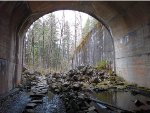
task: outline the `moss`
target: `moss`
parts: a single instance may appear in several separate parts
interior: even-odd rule
[[[133,83],[127,83],[126,86],[129,87],[137,87],[137,84]]]
[[[94,29],[98,29],[97,30],[101,28],[102,28],[102,24],[101,24],[98,22],[92,30],[84,37],[82,37],[82,40],[80,44],[76,49],[74,52],[74,54],[76,54],[80,52],[81,50],[82,52],[82,50],[89,41],[90,37],[91,39],[92,32]],[[83,49],[83,51],[84,51],[84,50]]]
[[[108,69],[108,74],[111,75],[115,75],[115,73],[110,69],[109,71]]]
[[[107,69],[107,68],[109,64],[107,60],[101,60],[103,61],[99,61],[97,64],[96,69],[99,70],[103,70]]]

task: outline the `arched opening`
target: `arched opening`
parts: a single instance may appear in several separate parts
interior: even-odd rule
[[[26,34],[24,56],[27,65],[31,64],[35,66],[30,66],[31,69],[31,67],[35,67],[37,68],[33,70],[37,70],[38,67],[49,70],[49,72],[54,71],[66,71],[69,69],[77,67],[77,66],[86,65],[96,66],[98,62],[102,61],[103,60],[107,60],[108,63],[109,61],[110,66],[114,71],[115,69],[115,54],[114,45],[112,37],[110,33],[103,23],[98,22],[97,20],[87,14],[71,10],[65,10],[61,11],[56,11],[52,13],[45,15],[37,20],[31,25]],[[52,58],[51,54],[55,54],[55,58],[56,59]],[[55,48],[51,45],[55,44]],[[56,65],[54,69],[53,65]],[[53,44],[50,42],[53,41]],[[47,50],[43,50],[46,49],[47,47]],[[52,69],[49,68],[53,67]],[[57,53],[55,52],[58,51]],[[57,66],[60,65],[62,66]]]
[[[23,39],[28,28],[34,21],[45,14],[58,10],[67,9],[80,11],[91,15],[101,22],[107,28],[111,35],[114,43],[115,53],[116,72],[118,73],[129,82],[136,83],[141,86],[150,87],[149,78],[150,80],[149,71],[150,66],[149,63],[149,58],[150,51],[149,46],[150,38],[149,40],[150,33],[149,31],[150,27],[149,22],[150,18],[149,14],[150,8],[150,3],[148,2],[97,2],[85,2],[81,1],[75,2],[44,2],[34,2],[30,1],[26,2],[1,2],[0,7],[0,24],[1,22],[0,31],[1,36],[0,41],[0,50],[3,52],[0,55],[0,94],[4,94],[14,88],[20,84],[22,68],[22,53]],[[80,53],[78,56],[82,56]]]
[[[31,53],[31,59],[28,63],[28,65],[30,65],[30,61],[34,67],[35,71],[39,68],[49,69],[49,71],[46,75],[48,79],[48,86],[49,84],[52,91],[53,89],[55,93],[59,92],[60,89],[64,90],[63,88],[53,88],[55,82],[56,86],[57,87],[63,86],[65,83],[61,82],[64,81],[64,82],[68,79],[65,79],[61,78],[59,73],[56,73],[52,74],[53,71],[57,72],[60,68],[63,76],[65,77],[63,72],[67,70],[68,71],[70,67],[74,68],[76,67],[89,65],[94,66],[96,66],[98,62],[103,61],[101,60],[106,60],[110,63],[111,61],[111,67],[114,68],[114,47],[113,40],[110,33],[106,27],[101,23],[95,20],[91,19],[92,20],[88,19],[87,20],[85,28],[90,29],[86,31],[84,31],[81,25],[82,24],[80,19],[83,14],[79,16],[80,20],[77,16],[81,12],[72,11],[73,14],[70,13],[69,16],[75,15],[75,20],[71,19],[71,21],[74,21],[73,26],[73,36],[70,36],[71,31],[69,33],[66,31],[68,31],[72,30],[69,27],[70,22],[65,20],[67,20],[67,15],[65,15],[65,11],[62,11],[62,15],[60,18],[63,20],[58,19],[58,26],[57,26],[55,18],[59,18],[58,17],[55,13],[55,12],[52,13],[42,17],[37,20],[31,25],[26,34],[25,44],[27,42],[28,44],[24,46],[27,52],[31,47],[31,51],[28,52]],[[72,47],[67,50],[67,54],[64,52],[65,46],[64,44],[66,43],[64,39],[66,38],[69,40],[67,36],[71,37],[73,41],[71,43]],[[26,86],[31,86],[31,92],[33,91],[36,95],[37,93],[41,93],[41,91],[35,91],[39,89],[37,88],[33,88],[34,86],[32,88],[32,81],[31,84]],[[38,76],[38,73],[28,74],[25,71],[25,78],[29,78],[26,76],[31,76],[31,79],[34,74]],[[76,39],[83,37],[83,38],[78,45],[76,41]],[[60,58],[56,59],[57,62],[53,63],[53,59],[58,57],[57,56]],[[34,62],[36,61],[35,55],[39,56],[40,57],[36,59],[38,63]],[[74,84],[70,87],[77,87],[78,89],[78,83],[77,86],[73,86],[77,84],[71,83]],[[69,51],[75,52],[70,55],[68,52]],[[56,52],[58,53],[54,56],[51,55],[55,52]],[[36,50],[36,45],[38,45],[39,50]],[[58,35],[55,34],[59,29],[59,31]],[[55,47],[51,47],[54,42]],[[55,80],[55,76],[57,81],[53,81],[53,77]],[[67,47],[68,45],[71,42],[67,42]],[[67,64],[64,63],[65,59],[67,62]],[[38,82],[36,87],[39,87]],[[56,28],[60,26],[60,27],[61,28],[57,29]],[[86,33],[81,34],[82,31]],[[51,85],[51,81],[52,79],[53,83]],[[56,39],[59,38],[57,43]],[[60,79],[59,83],[57,80]],[[90,23],[94,23],[90,25],[89,26]],[[38,51],[36,54],[34,52]],[[64,57],[62,58],[62,60],[60,56]],[[57,52],[57,48],[59,51]],[[65,58],[67,55],[67,59]],[[72,99],[75,97],[71,97]],[[68,14],[67,11],[66,14]],[[67,112],[69,112],[68,109]],[[43,52],[40,51],[45,51]],[[30,68],[32,67],[31,65]],[[71,75],[66,75],[69,76]]]

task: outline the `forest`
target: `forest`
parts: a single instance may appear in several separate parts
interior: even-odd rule
[[[72,68],[71,66],[72,64],[72,60],[71,60],[75,50],[77,48],[83,37],[85,37],[92,28],[96,25],[98,21],[89,15],[87,19],[83,19],[84,13],[83,13],[76,11],[71,11],[72,14],[74,19],[72,20],[68,20],[67,17],[68,16],[66,10],[63,10],[59,12],[63,13],[62,14],[58,16],[55,12],[51,13],[48,14],[40,18],[33,23],[28,30],[25,37],[24,42],[23,65],[26,67],[35,71],[35,70],[48,73],[49,72],[63,72],[68,70]],[[85,24],[83,25],[84,20]]]

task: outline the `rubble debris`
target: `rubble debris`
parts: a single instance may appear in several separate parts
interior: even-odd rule
[[[97,112],[92,104],[91,106],[91,101],[90,101],[85,97],[89,97],[89,94],[85,92],[98,91],[104,91],[109,90],[107,89],[117,86],[115,87],[117,88],[124,87],[121,89],[124,89],[125,81],[121,78],[117,77],[115,73],[111,73],[111,74],[106,70],[97,70],[96,68],[89,66],[80,66],[75,69],[70,70],[68,73],[61,74],[57,73],[47,75],[47,82],[49,86],[49,90],[53,91],[53,93],[58,94],[59,94],[63,101],[65,105],[67,113],[90,113],[97,113]],[[120,87],[116,87],[118,86],[120,86]],[[111,82],[111,86],[110,84]]]
[[[27,72],[27,69],[24,73],[23,71],[22,81],[23,81],[24,88],[28,90],[25,90],[30,93],[30,96],[31,100],[26,106],[23,112],[26,113],[34,113],[34,109],[38,104],[42,104],[43,102],[43,97],[45,97],[48,92],[48,88],[49,86],[47,84],[47,79],[46,81],[45,77],[43,77],[41,73],[36,71],[31,74],[32,73]]]
[[[90,97],[90,93],[94,91],[96,92],[100,92],[110,90],[124,90],[128,89],[130,85],[127,84],[125,80],[118,76],[113,72],[110,73],[110,70],[97,70],[96,68],[89,66],[80,66],[75,69],[71,69],[71,70],[65,73],[49,73],[44,76],[40,73],[36,71],[37,72],[31,72],[26,69],[23,73],[22,79],[24,88],[28,89],[26,90],[33,93],[30,94],[31,100],[28,106],[31,104],[32,105],[36,105],[33,107],[27,107],[25,110],[29,109],[29,111],[35,107],[43,102],[42,100],[44,96],[50,92],[51,92],[60,96],[64,103],[66,110],[67,113],[98,113],[98,112],[95,107],[91,104],[91,100],[87,99]],[[135,100],[135,105],[140,106],[144,104],[138,100],[136,102]]]

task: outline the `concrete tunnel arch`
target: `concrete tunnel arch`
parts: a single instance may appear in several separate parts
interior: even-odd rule
[[[38,15],[36,19],[34,21],[32,20],[34,22],[40,18],[41,17],[47,14],[51,13],[55,13],[55,11],[59,11],[63,9],[58,9],[57,10],[53,10],[53,11],[46,13],[48,12],[44,13],[43,12],[41,13],[37,13],[33,14],[28,17],[27,18],[20,27],[18,31],[18,35],[19,37],[21,33],[20,32],[24,30],[24,33],[32,24],[32,23],[31,21],[28,25],[27,22],[30,21],[31,18],[34,18],[34,16]],[[110,36],[110,40],[112,43],[111,42],[112,45],[113,53],[112,57],[113,55],[112,63],[112,67],[114,71],[116,70],[115,67],[115,49],[114,51],[115,47],[114,49],[114,43],[111,31],[110,27],[100,18],[99,20],[96,15],[86,13],[86,11],[81,13],[85,13],[91,16],[101,23],[104,28],[105,26],[105,28],[108,32]],[[77,11],[82,12],[79,10],[71,10],[67,8],[64,9],[63,10]]]
[[[1,77],[0,84],[0,94],[5,93],[12,89],[19,84],[21,79],[22,59],[23,36],[29,26],[37,19],[45,14],[58,10],[68,9],[75,10],[86,13],[94,17],[98,20],[105,25],[105,26],[110,32],[113,38],[114,42],[115,54],[116,68],[116,72],[122,76],[130,82],[136,83],[141,86],[150,87],[149,79],[150,80],[149,72],[150,64],[149,66],[150,48],[149,44],[150,40],[149,38],[150,33],[149,28],[150,30],[150,13],[149,15],[150,7],[150,2],[124,2],[92,1],[87,1],[89,2],[81,1],[76,1],[72,2],[66,1],[67,2],[55,1],[47,1],[43,2],[39,1],[35,2],[36,1],[28,1],[20,2],[14,1],[16,2],[0,2],[0,36],[1,34],[0,43],[0,49],[2,53],[0,56],[0,73]]]
[[[60,8],[58,6],[58,8],[51,10],[48,9],[48,11],[36,12],[28,16],[23,22],[19,28],[18,33],[18,35],[19,37],[22,32],[20,31],[23,31],[23,33],[26,32],[26,31],[32,24],[34,22],[41,17],[49,13],[52,13],[56,11],[63,10],[69,10],[82,12],[87,14],[98,20],[108,31],[111,37],[111,40],[113,44],[113,51],[114,49],[113,54],[113,70],[115,70],[115,55],[114,44],[112,35],[110,27],[105,22],[101,17],[96,17],[98,16],[94,13],[92,13],[89,11],[84,10],[83,8],[83,11],[81,7],[81,10],[79,7],[79,9],[74,7],[68,8],[68,6],[64,6],[66,7]]]

